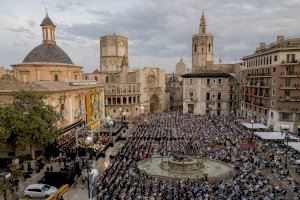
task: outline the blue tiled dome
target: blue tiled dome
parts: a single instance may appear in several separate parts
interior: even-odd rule
[[[25,58],[23,61],[24,63],[33,62],[47,62],[56,63],[69,64],[73,65],[73,63],[69,56],[58,46],[55,44],[41,44],[33,49]]]
[[[40,25],[40,26],[49,25],[55,26],[52,21],[48,16],[47,14],[46,17],[45,17]]]

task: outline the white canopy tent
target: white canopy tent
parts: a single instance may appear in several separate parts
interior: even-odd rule
[[[284,140],[285,138],[285,133],[281,132],[254,132],[254,134],[261,138],[265,140]],[[296,139],[298,138],[290,135],[288,135],[290,139]],[[288,142],[291,143],[293,142]]]
[[[253,126],[252,123],[243,122],[242,125],[249,129],[268,129],[268,127],[262,124],[257,123],[253,123]]]
[[[300,152],[300,142],[288,142],[288,146],[289,146],[299,152]],[[299,161],[300,163],[300,160]]]

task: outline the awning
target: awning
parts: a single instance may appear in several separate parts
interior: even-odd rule
[[[254,134],[261,138],[265,140],[284,140],[285,138],[285,133],[281,132],[254,132]],[[294,139],[294,140],[298,139],[298,138],[291,135],[287,135],[289,136],[289,139]]]
[[[280,126],[281,130],[289,130],[290,128],[290,126],[285,124],[281,125]]]
[[[288,146],[299,152],[300,152],[300,142],[288,142]]]
[[[262,124],[256,123],[252,123],[254,124],[245,122],[240,124],[242,124],[242,125],[249,129],[268,129],[268,127]]]
[[[279,132],[254,132],[254,134],[261,138],[265,140],[283,140],[285,137],[285,133]]]

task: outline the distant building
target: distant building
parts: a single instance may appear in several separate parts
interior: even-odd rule
[[[242,115],[250,119],[267,124],[267,125],[275,130],[279,131],[286,128],[294,132],[298,132],[300,117],[300,38],[296,38],[284,39],[284,36],[277,36],[277,41],[272,43],[267,46],[262,41],[259,45],[254,54],[243,57],[243,86],[241,104]]]
[[[182,109],[183,93],[183,86],[182,75],[187,73],[189,72],[189,68],[184,62],[182,56],[177,64],[176,63],[175,69],[175,73],[167,74],[166,75],[166,108],[171,109],[179,108]]]

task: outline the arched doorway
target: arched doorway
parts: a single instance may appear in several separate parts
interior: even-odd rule
[[[150,113],[158,112],[159,110],[159,98],[155,93],[150,99]]]

